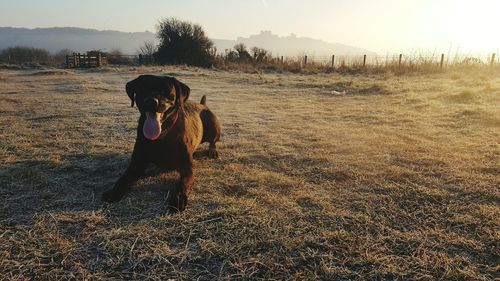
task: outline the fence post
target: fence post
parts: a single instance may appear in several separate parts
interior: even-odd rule
[[[367,54],[363,55],[363,67],[365,67],[366,63],[366,55]]]
[[[497,54],[493,53],[492,52],[491,61],[491,66],[493,66],[495,62],[495,55]]]
[[[304,66],[308,65],[307,64],[307,54],[304,58]]]
[[[401,66],[402,60],[402,54],[399,54],[399,60],[398,65]]]
[[[101,66],[101,62],[102,56],[100,52],[98,52],[97,55],[97,67],[100,67]]]
[[[281,63],[282,65],[284,61],[284,57],[282,56],[281,56]]]
[[[441,70],[443,68],[444,60],[444,54],[441,54],[440,66]]]
[[[332,55],[331,67],[334,68],[335,56],[336,55]]]

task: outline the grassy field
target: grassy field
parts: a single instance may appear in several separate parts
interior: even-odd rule
[[[140,279],[165,280],[169,278],[189,280],[240,279],[383,279],[428,280],[443,279],[492,280],[498,277],[500,254],[500,69],[483,68],[428,74],[338,74],[242,73],[182,67],[126,68],[83,70],[34,69],[30,70],[0,70],[0,279]],[[167,190],[174,185],[177,175],[150,168],[149,176],[136,184],[132,193],[119,203],[108,205],[100,201],[100,194],[110,187],[127,166],[134,141],[138,111],[132,108],[124,90],[125,83],[143,73],[174,75],[192,88],[191,100],[198,102],[202,95],[208,95],[208,105],[221,119],[223,134],[219,147],[220,160],[205,158],[206,143],[195,156],[195,183],[187,210],[180,214],[166,216],[164,207]]]

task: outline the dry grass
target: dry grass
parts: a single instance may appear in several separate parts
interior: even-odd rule
[[[498,69],[464,70],[433,74],[394,75],[390,73],[355,75],[328,73],[312,75],[297,74],[225,72],[184,67],[168,68],[111,68],[100,70],[63,71],[57,70],[0,70],[0,276],[6,279],[169,279],[418,279],[423,280],[446,279],[491,280],[498,276],[499,265],[500,133],[500,78]],[[176,174],[159,174],[152,168],[149,177],[139,181],[131,194],[120,203],[105,206],[99,199],[101,192],[110,187],[127,165],[133,143],[137,116],[123,90],[125,82],[141,73],[167,73],[175,75],[193,88],[192,101],[208,94],[208,104],[223,122],[223,135],[219,160],[209,160],[200,153],[196,157],[196,181],[187,212],[172,216],[164,214],[164,196],[174,183]]]
[[[500,66],[496,61],[494,65],[490,65],[490,57],[485,62],[484,58],[480,58],[460,56],[445,60],[442,68],[435,55],[425,56],[413,54],[414,55],[405,55],[400,64],[397,57],[388,58],[376,57],[369,57],[365,65],[363,65],[363,56],[338,56],[334,67],[332,68],[330,59],[311,57],[306,64],[303,56],[295,58],[289,57],[282,61],[275,59],[262,62],[232,62],[219,57],[215,61],[215,66],[220,69],[231,71],[242,71],[250,73],[267,72],[312,74],[325,73],[354,74],[382,74],[389,73],[397,75],[420,74],[429,74],[447,72],[464,72],[468,73],[475,72],[499,72]]]

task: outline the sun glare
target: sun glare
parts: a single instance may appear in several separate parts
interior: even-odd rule
[[[442,44],[447,44],[454,50],[458,49],[462,52],[478,53],[485,54],[496,51],[495,49],[500,45],[500,37],[495,34],[495,30],[500,24],[500,19],[499,15],[500,7],[500,1],[433,1],[427,8],[428,10],[421,14],[423,25],[422,31],[430,35],[427,41],[432,42],[438,42]]]

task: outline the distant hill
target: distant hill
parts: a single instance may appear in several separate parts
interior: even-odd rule
[[[5,27],[0,27],[0,50],[8,47],[21,46],[42,48],[54,53],[62,49],[68,49],[79,52],[84,52],[90,50],[99,50],[108,51],[114,48],[119,48],[124,54],[135,54],[145,41],[158,42],[155,34],[149,31],[139,32],[99,31],[100,30],[69,27],[39,28],[32,29]],[[293,34],[289,36],[281,37],[268,31],[262,31],[257,35],[252,35],[247,38],[239,37],[235,40],[212,39],[221,54],[227,49],[233,48],[238,43],[243,43],[249,48],[256,46],[271,51],[273,55],[294,56],[305,54],[319,56],[324,56],[333,54],[342,55],[376,54],[361,48],[304,37],[298,37]]]
[[[250,48],[255,46],[269,50],[275,55],[291,56],[295,56],[304,54],[320,56],[329,56],[333,54],[340,55],[361,55],[365,54],[370,55],[375,55],[375,53],[361,48],[346,45],[338,43],[331,43],[316,39],[305,37],[298,37],[294,34],[285,37],[281,37],[270,32],[272,31],[262,31],[257,35],[252,35],[248,38],[238,37],[237,40],[223,40],[213,39],[214,42],[218,49],[218,52],[222,52],[226,49],[233,48],[237,43],[242,43]]]
[[[16,46],[36,47],[45,49],[53,53],[63,49],[68,49],[79,52],[84,52],[90,50],[99,50],[108,51],[113,48],[118,48],[127,54],[135,54],[138,48],[142,46],[145,41],[157,41],[154,33],[148,31],[142,32],[133,32],[133,33],[114,31],[101,31],[93,29],[76,28],[72,27],[38,28],[33,29],[5,27],[0,27],[0,49]]]

